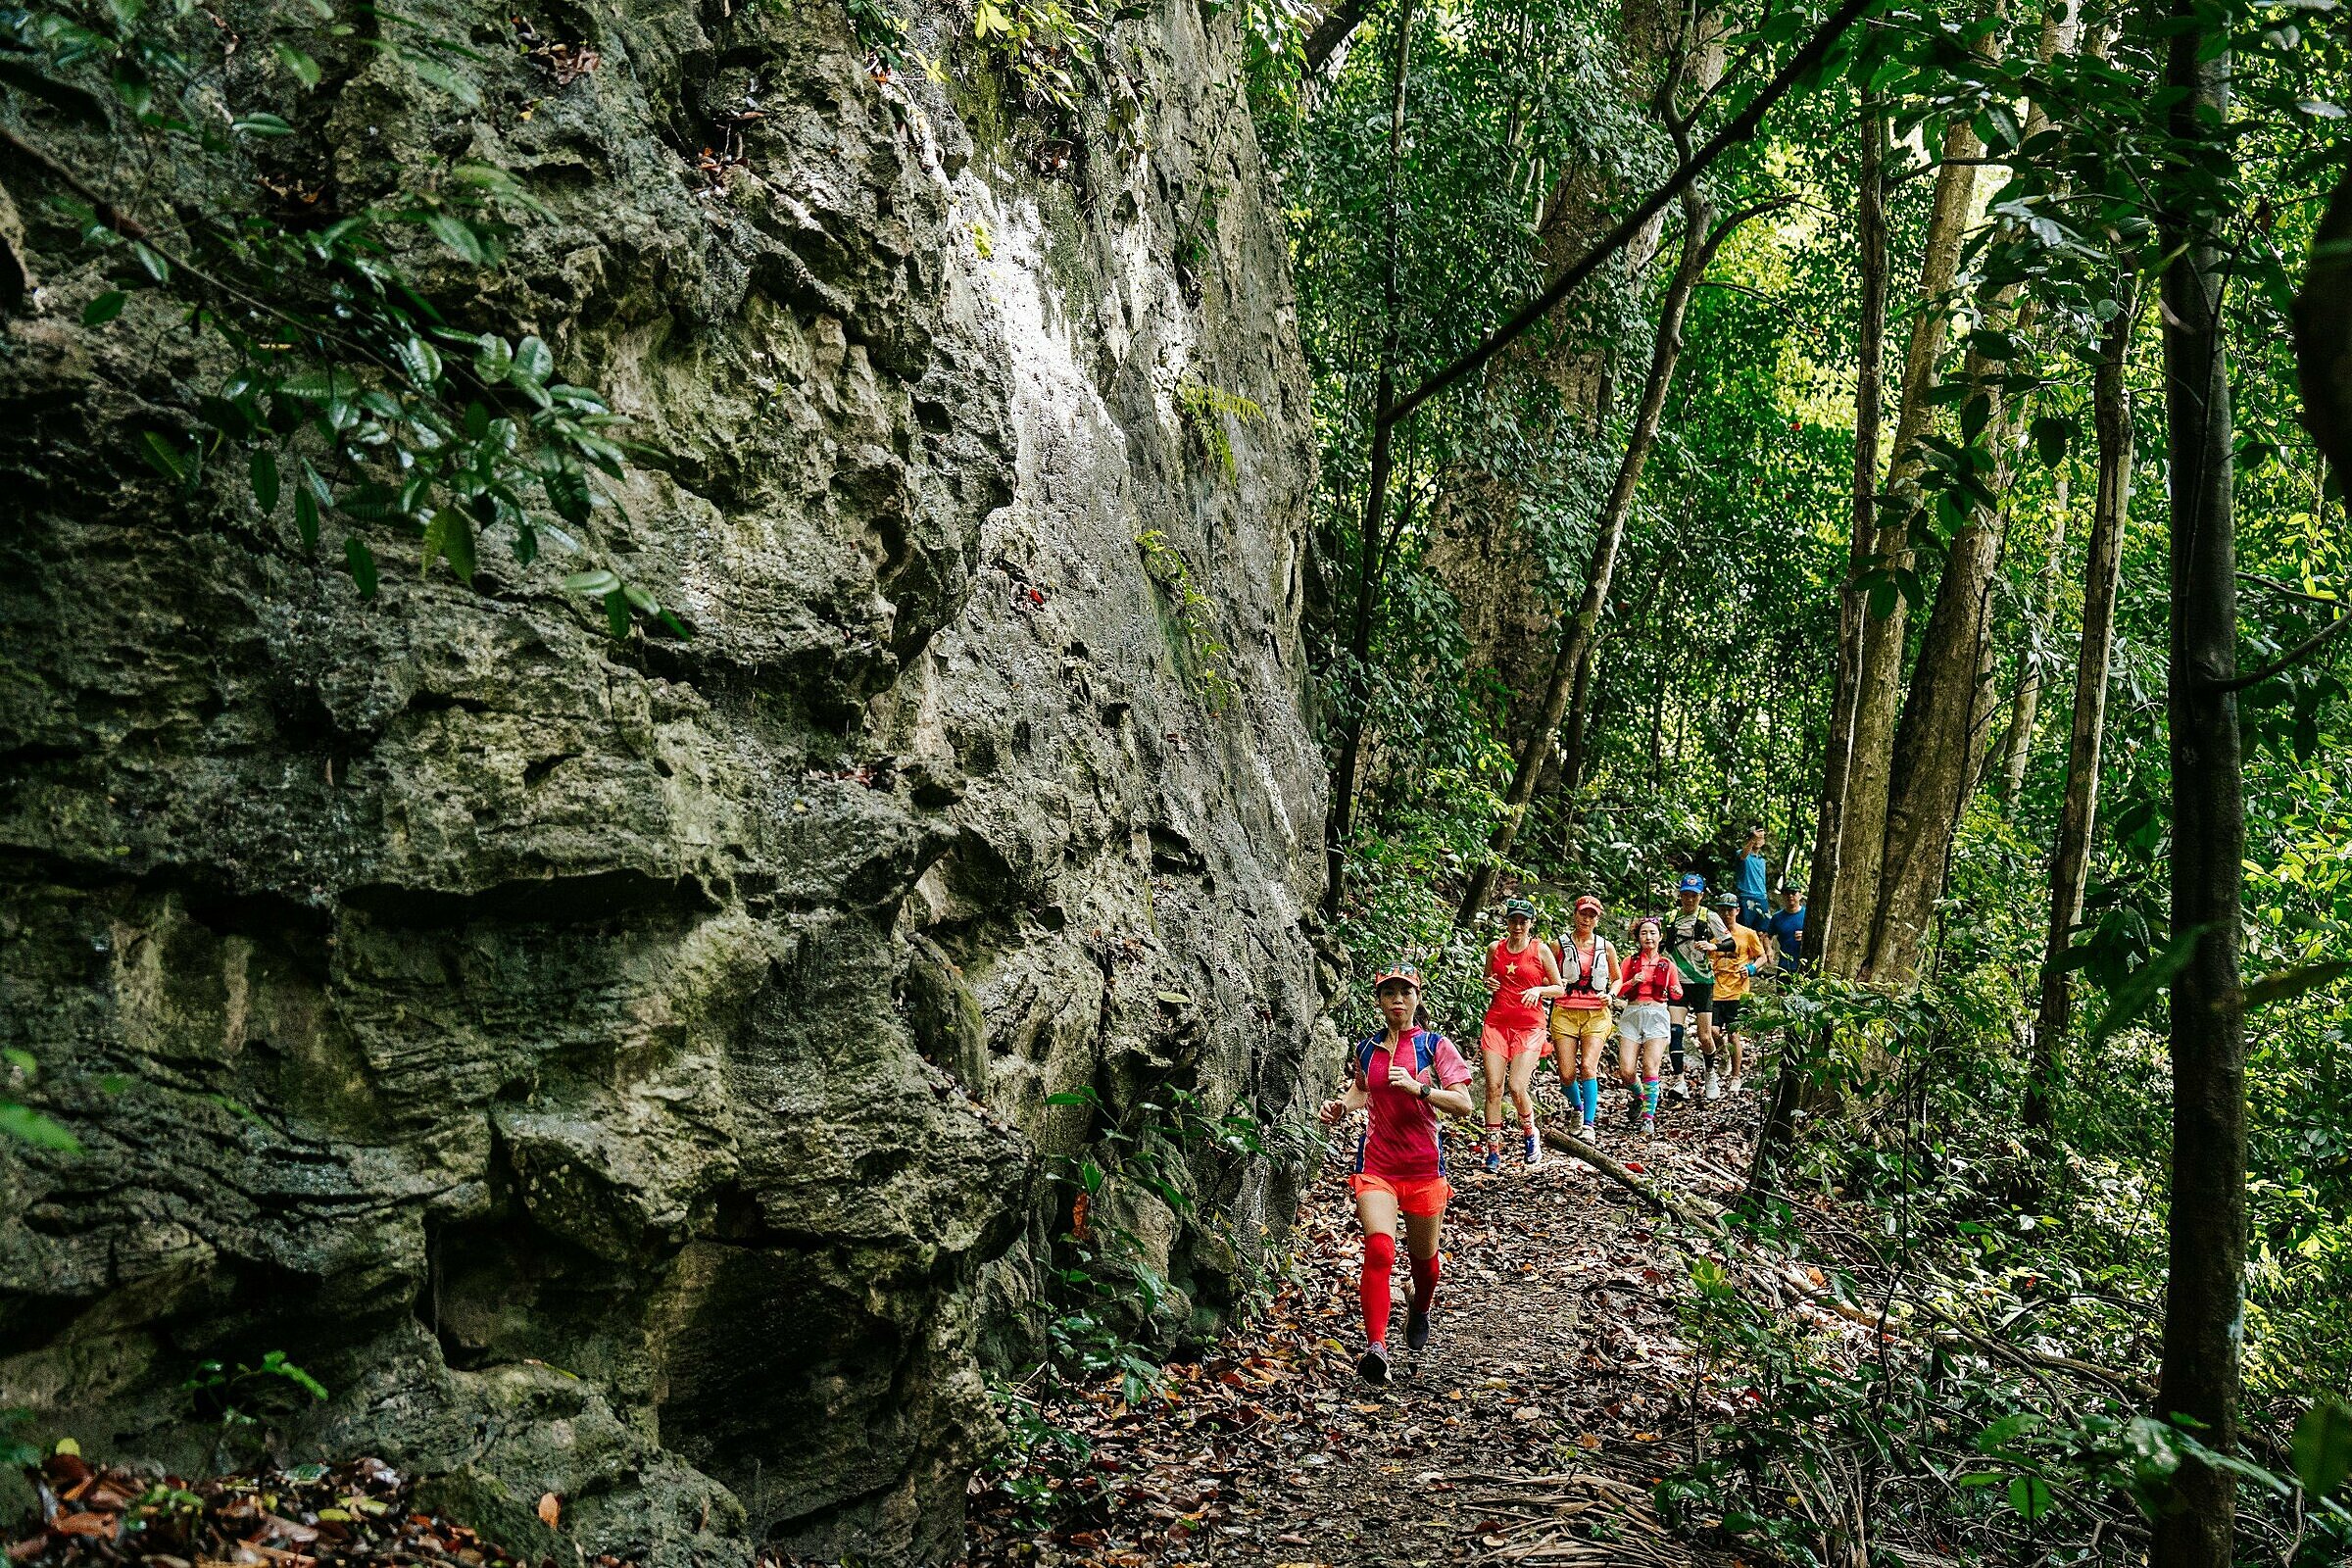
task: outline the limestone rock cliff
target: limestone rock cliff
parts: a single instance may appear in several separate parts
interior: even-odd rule
[[[435,1477],[434,1495],[527,1549],[739,1564],[758,1544],[883,1561],[950,1558],[986,1408],[982,1360],[1036,1351],[1041,1272],[1067,1221],[1066,1156],[1152,1146],[1185,1202],[1112,1180],[1102,1201],[1167,1293],[1160,1333],[1204,1330],[1244,1288],[1250,1240],[1288,1222],[1296,1171],[1153,1118],[1270,1129],[1301,1109],[1328,979],[1310,944],[1324,785],[1300,713],[1300,555],[1314,453],[1282,245],[1237,88],[1234,24],[1171,0],[1112,34],[1142,118],[1122,133],[1042,125],[955,46],[969,18],[929,17],[914,35],[956,70],[877,81],[837,5],[622,0],[536,16],[600,64],[560,86],[478,16],[480,110],[457,112],[386,52],[325,61],[331,190],[368,201],[400,167],[464,156],[507,168],[548,207],[495,271],[428,270],[458,319],[548,338],[566,377],[607,386],[649,448],[596,540],[677,610],[693,637],[612,639],[550,570],[486,550],[473,587],[415,571],[416,542],[385,531],[373,604],[223,489],[182,503],[140,461],[128,431],[173,425],[219,371],[159,293],[84,329],[101,264],[40,207],[41,170],[0,167],[25,226],[6,237],[29,275],[0,365],[0,1043],[38,1059],[10,1089],[74,1129],[78,1156],[0,1142],[0,1402],[104,1452],[200,1470],[261,1440],[297,1458],[364,1450]],[[326,1401],[182,1388],[200,1362],[252,1363],[274,1348],[325,1382]],[[252,3],[220,11],[256,61],[280,13]],[[740,162],[698,172],[714,127],[740,139]],[[543,1491],[565,1499],[560,1535],[530,1517]],[[222,1428],[224,1399],[264,1419]]]

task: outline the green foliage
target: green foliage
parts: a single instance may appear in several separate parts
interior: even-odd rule
[[[1247,424],[1264,419],[1264,409],[1246,395],[1195,382],[1181,382],[1176,389],[1176,399],[1187,428],[1230,480],[1237,476],[1237,463],[1225,421]]]
[[[1196,586],[1190,567],[1182,554],[1161,530],[1153,529],[1139,535],[1136,542],[1143,555],[1146,571],[1166,597],[1170,612],[1181,635],[1189,672],[1193,674],[1211,712],[1220,711],[1239,696],[1240,689],[1224,667],[1231,651],[1219,640],[1210,623],[1214,603]],[[1247,398],[1237,398],[1236,402],[1255,408]]]
[[[1092,99],[1109,89],[1115,74],[1105,65],[1109,30],[1124,12],[1078,0],[976,0],[972,31],[985,56],[1008,76],[1025,107],[1077,115]]]
[[[37,1060],[28,1053],[14,1047],[0,1053],[0,1062],[6,1065],[9,1095],[0,1095],[0,1138],[10,1138],[28,1145],[68,1154],[81,1154],[83,1147],[68,1128],[10,1095],[21,1091],[37,1076]]]
[[[228,97],[250,91],[252,74],[230,67],[237,40],[180,0],[170,5],[43,5],[0,13],[0,41],[11,69],[0,81],[22,115],[69,121],[53,141],[25,143],[56,188],[49,205],[104,262],[115,282],[82,308],[85,327],[172,321],[226,362],[212,388],[157,427],[124,435],[177,504],[237,507],[240,480],[253,517],[277,525],[287,492],[296,548],[309,557],[333,525],[359,597],[373,598],[379,579],[372,542],[387,532],[418,540],[424,571],[443,562],[462,583],[474,579],[479,540],[499,536],[523,567],[548,548],[576,555],[598,510],[614,504],[596,478],[621,479],[635,454],[603,393],[563,380],[544,341],[456,323],[431,299],[431,268],[495,270],[520,221],[542,215],[541,207],[507,170],[464,159],[408,170],[413,182],[340,215],[276,217],[249,197],[259,172],[308,167],[329,155],[301,100],[323,79],[318,56],[375,50],[465,109],[478,106],[479,51],[401,14],[370,9],[376,36],[365,36],[325,5],[270,41],[284,100],[268,108]],[[170,238],[156,216],[128,212],[74,169],[93,132],[113,154],[141,163],[145,184],[205,193],[209,206],[181,202]],[[679,637],[687,628],[641,586],[617,585],[605,607],[617,635],[641,616]]]
[[[999,1436],[983,1457],[981,1469],[994,1486],[1013,1500],[1020,1520],[1027,1528],[1042,1532],[1061,1525],[1071,1490],[1093,1454],[1091,1441],[1054,1421],[1053,1406],[1022,1388],[998,1377],[988,1380],[990,1400],[999,1422]]]
[[[32,1412],[20,1407],[0,1408],[0,1468],[19,1470],[38,1464],[43,1455],[40,1446],[20,1437],[17,1430],[32,1419]]]
[[[193,1396],[197,1413],[225,1427],[252,1426],[260,1420],[249,1408],[283,1406],[288,1396],[308,1396],[314,1402],[327,1399],[327,1389],[279,1349],[266,1352],[257,1366],[237,1362],[233,1367],[217,1360],[203,1361],[181,1386]]]

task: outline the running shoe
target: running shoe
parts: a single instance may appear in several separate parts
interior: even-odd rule
[[[1501,1168],[1501,1155],[1498,1148],[1490,1148],[1485,1155],[1484,1168],[1490,1174],[1498,1174]]]
[[[1417,1353],[1424,1348],[1430,1337],[1432,1313],[1408,1305],[1405,1340],[1408,1348]]]
[[[1375,1385],[1384,1385],[1389,1381],[1391,1363],[1389,1354],[1385,1347],[1377,1342],[1369,1345],[1358,1362],[1359,1373],[1366,1382]]]
[[[1586,1135],[1585,1119],[1581,1108],[1572,1108],[1569,1115],[1567,1130],[1570,1136],[1581,1137]]]
[[[1525,1158],[1528,1166],[1534,1167],[1542,1163],[1542,1148],[1539,1136],[1533,1132],[1525,1134]]]
[[[1736,1095],[1742,1091],[1743,1081],[1741,1075],[1735,1075],[1730,1081],[1728,1085],[1729,1092]]]
[[[1643,1100],[1642,1094],[1638,1091],[1629,1092],[1627,1106],[1627,1126],[1632,1127],[1639,1126],[1644,1117]]]
[[[1642,1137],[1647,1138],[1654,1137],[1656,1132],[1656,1123],[1654,1114],[1644,1114],[1641,1118],[1641,1133]]]
[[[1704,1097],[1709,1102],[1719,1101],[1724,1091],[1724,1085],[1718,1073],[1710,1068],[1705,1084]],[[1738,1080],[1734,1079],[1733,1086],[1736,1092],[1738,1085]]]
[[[1690,1097],[1690,1091],[1687,1075],[1679,1071],[1667,1081],[1667,1087],[1676,1098],[1687,1101]]]

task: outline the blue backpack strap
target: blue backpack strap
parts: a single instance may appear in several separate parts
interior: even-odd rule
[[[1416,1073],[1424,1073],[1430,1070],[1434,1061],[1434,1052],[1440,1037],[1434,1031],[1423,1030],[1415,1032],[1413,1040],[1416,1057]]]

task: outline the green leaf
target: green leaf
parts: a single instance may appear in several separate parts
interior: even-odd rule
[[[2107,1010],[2088,1033],[2087,1043],[2095,1046],[2144,1013],[2174,977],[2185,966],[2211,926],[2201,924],[2176,934],[2111,992]]]
[[[474,363],[475,373],[485,382],[494,384],[505,380],[515,362],[515,350],[502,337],[485,332],[478,340]]]
[[[294,127],[279,116],[265,112],[254,112],[234,119],[231,129],[245,134],[274,137],[293,135]]]
[[[112,320],[121,315],[126,301],[126,293],[116,290],[104,293],[94,298],[83,310],[80,322],[86,327],[94,327]]]
[[[626,638],[632,621],[626,595],[618,589],[606,594],[603,600],[612,635],[616,638]]]
[[[371,551],[358,536],[347,535],[345,541],[346,559],[362,601],[373,600],[378,586],[378,569]]]
[[[253,452],[249,462],[249,478],[255,498],[265,517],[273,513],[280,494],[280,476],[276,459],[270,451],[264,449]]]
[[[2007,1487],[2007,1499],[2011,1508],[2029,1522],[2038,1521],[2050,1511],[2054,1500],[2051,1489],[2040,1476],[2027,1474],[2014,1477]]]
[[[188,476],[186,457],[172,443],[156,432],[143,432],[142,451],[148,462],[161,472],[173,480],[185,483]]]
[[[444,508],[433,514],[426,527],[423,545],[423,567],[427,573],[436,560],[445,558],[460,580],[470,586],[475,567],[474,543],[471,520],[456,508]]]
[[[552,352],[542,339],[535,335],[523,337],[515,349],[514,359],[514,368],[534,381],[544,384],[555,371],[555,362]]]
[[[288,44],[280,42],[273,47],[276,61],[307,89],[317,87],[321,77],[320,68],[312,57]]]
[[[304,368],[293,374],[281,378],[275,385],[277,394],[312,402],[322,403],[350,396],[358,385],[351,373],[337,368],[313,366]]]
[[[2249,1010],[2298,996],[2326,985],[2352,971],[2352,961],[2333,960],[2278,971],[2263,976],[2245,987],[2242,998],[2243,1006]]]
[[[0,1101],[0,1134],[36,1147],[76,1154],[82,1152],[82,1147],[74,1136],[59,1123],[27,1106],[12,1102]]]
[[[410,382],[420,391],[430,391],[440,380],[443,368],[441,357],[434,348],[420,337],[413,335],[395,347],[394,354]]]
[[[2336,1491],[2352,1473],[2352,1408],[2336,1398],[2326,1398],[2314,1406],[2297,1425],[2291,1445],[2294,1470],[2308,1498],[2325,1498]]]
[[[422,224],[453,253],[474,266],[486,266],[490,258],[474,228],[459,217],[445,213],[430,213],[421,218]]]
[[[30,1052],[18,1048],[11,1047],[0,1049],[0,1059],[19,1069],[29,1078],[37,1074],[37,1060]]]
[[[2044,465],[2054,466],[2064,459],[2074,432],[2072,421],[2051,416],[2034,418],[2032,428],[2033,439],[2037,453]]]
[[[315,549],[319,535],[320,510],[317,499],[306,485],[296,489],[294,507],[298,533],[306,550]]]
[[[608,569],[594,568],[567,575],[563,582],[565,589],[572,592],[600,597],[619,590],[621,585],[617,575]]]

